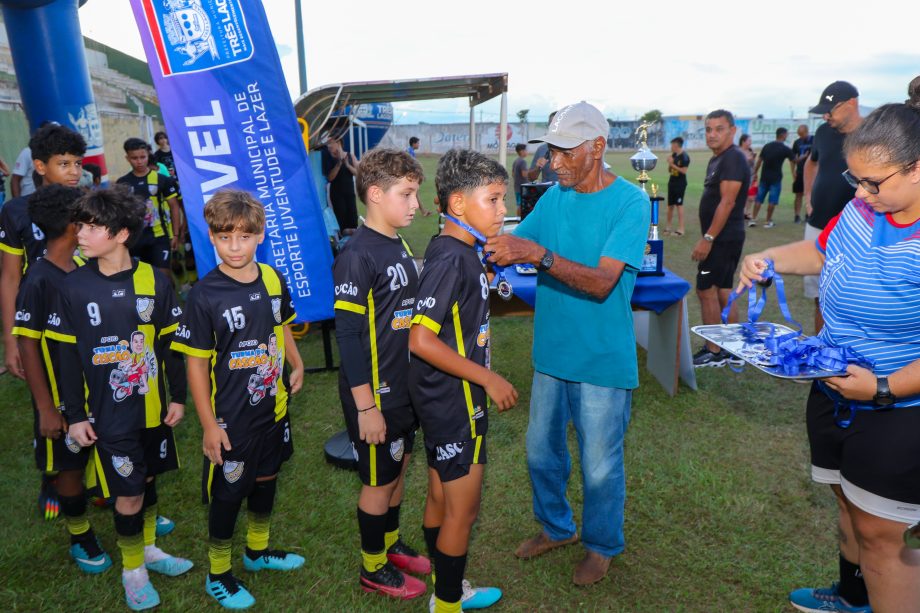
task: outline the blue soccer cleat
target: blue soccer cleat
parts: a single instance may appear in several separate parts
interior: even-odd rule
[[[186,559],[172,556],[169,556],[158,561],[146,563],[145,565],[147,569],[166,576],[173,577],[179,576],[189,571],[195,565],[191,561]]]
[[[158,515],[156,519],[156,537],[161,537],[170,534],[175,528],[175,522],[174,522],[168,518]]]
[[[123,577],[123,583],[125,591],[125,597],[127,605],[132,611],[139,611],[154,608],[160,604],[160,599],[157,592],[149,580],[139,589],[133,590],[127,586],[127,582]]]
[[[499,601],[503,594],[499,588],[489,587],[485,587],[473,588],[468,580],[464,579],[462,585],[461,608],[465,610],[481,609],[490,607]],[[429,603],[429,612],[434,613],[435,609],[435,595],[432,593]]]
[[[859,606],[850,605],[840,597],[837,584],[833,583],[830,588],[801,588],[790,593],[790,602],[797,610],[813,613],[839,612],[844,613],[871,613],[872,609],[869,605]]]
[[[95,536],[93,536],[71,544],[69,551],[71,556],[82,571],[88,574],[100,574],[112,566],[112,561],[108,554],[101,548]]]
[[[218,576],[207,575],[206,580],[206,592],[216,600],[219,604],[225,608],[237,610],[249,608],[255,603],[255,599],[242,583],[237,580],[229,571]]]
[[[248,571],[273,570],[290,571],[301,567],[305,562],[305,558],[299,555],[279,550],[266,549],[258,552],[254,552],[248,548],[243,556],[244,568]],[[255,554],[255,557],[250,557],[251,554]]]

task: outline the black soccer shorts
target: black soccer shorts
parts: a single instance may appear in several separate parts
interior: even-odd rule
[[[93,452],[94,475],[97,487],[102,497],[107,498],[114,496],[136,496],[144,493],[147,478],[178,468],[179,464],[175,441],[171,427],[162,424],[156,427],[141,430],[117,439],[106,439],[100,438],[96,441]]]
[[[469,474],[470,466],[476,464],[487,464],[487,448],[485,436],[480,435],[471,440],[446,443],[431,443],[426,439],[425,443],[428,466],[436,470],[442,483],[461,478]]]
[[[218,466],[211,463],[206,456],[203,460],[202,498],[205,505],[213,499],[228,501],[235,501],[244,499],[251,493],[258,478],[275,475],[280,471],[282,464],[290,458],[293,452],[293,444],[289,418],[287,415],[263,432],[255,434],[242,441],[234,442],[231,450],[222,452],[223,464]]]

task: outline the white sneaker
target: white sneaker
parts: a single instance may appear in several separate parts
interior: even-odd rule
[[[758,225],[756,220],[752,219],[753,220],[748,221],[747,226],[750,227],[755,227]]]
[[[771,228],[775,227],[775,223],[771,221],[764,224],[764,228]]]

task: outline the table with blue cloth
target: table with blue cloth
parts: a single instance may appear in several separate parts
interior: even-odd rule
[[[647,368],[671,396],[677,393],[679,378],[692,389],[697,389],[690,345],[689,324],[685,298],[690,289],[690,283],[665,268],[663,276],[638,276],[631,301],[634,312],[634,325],[637,342],[647,351]],[[493,291],[490,302],[492,314],[496,316],[531,313],[533,309],[536,297],[537,274],[523,275],[516,272],[513,266],[505,268],[505,275],[514,288],[514,295],[511,301],[504,301]]]

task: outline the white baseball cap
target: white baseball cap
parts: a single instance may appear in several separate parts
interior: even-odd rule
[[[567,149],[576,147],[587,141],[602,137],[606,139],[609,131],[609,125],[603,114],[596,107],[584,101],[569,105],[557,111],[549,126],[546,134],[529,140],[530,143],[545,142],[556,147]]]

